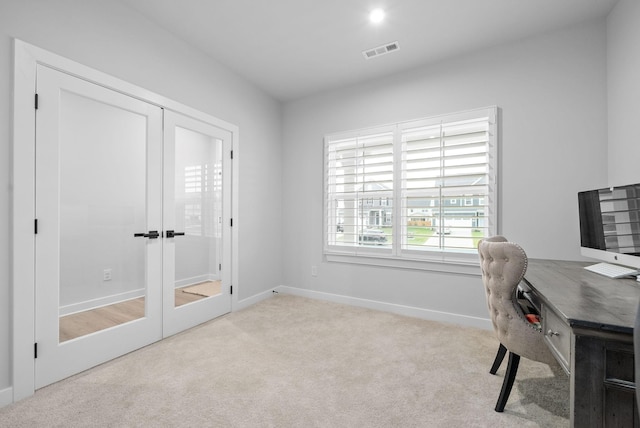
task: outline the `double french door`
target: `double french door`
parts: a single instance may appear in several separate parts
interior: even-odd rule
[[[146,102],[39,64],[37,70],[38,109],[36,116],[36,321],[37,358],[35,365],[35,387],[39,388],[228,312],[231,308],[230,283],[231,238],[229,234],[231,170],[230,159],[231,133],[214,125]]]

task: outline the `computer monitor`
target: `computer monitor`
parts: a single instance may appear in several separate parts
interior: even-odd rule
[[[610,263],[618,264],[640,269],[640,184],[633,184],[586,191],[578,193],[580,227],[581,255]]]

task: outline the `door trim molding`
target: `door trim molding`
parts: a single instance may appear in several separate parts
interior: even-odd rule
[[[229,131],[232,135],[232,150],[239,153],[239,130],[237,126],[132,84],[14,38],[13,143],[12,147],[11,182],[11,234],[12,256],[10,279],[13,293],[12,357],[12,386],[14,403],[35,393],[35,363],[33,352],[35,340],[35,238],[34,229],[35,207],[35,130],[36,111],[34,105],[34,96],[36,89],[36,65],[41,64],[119,92],[165,109],[171,110]],[[231,310],[235,311],[238,307],[238,228],[233,226],[231,233],[232,244],[231,265],[231,283],[236,287],[231,298]],[[232,179],[231,202],[232,216],[237,217],[239,202],[238,181],[239,175],[238,156],[234,156],[232,168]]]

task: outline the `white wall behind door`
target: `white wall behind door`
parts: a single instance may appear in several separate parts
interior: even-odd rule
[[[12,82],[13,53],[12,38],[18,38],[192,107],[238,126],[240,130],[240,149],[235,152],[236,165],[241,165],[238,186],[240,215],[233,221],[239,228],[239,277],[234,279],[239,299],[245,299],[282,284],[281,233],[281,104],[226,68],[118,2],[59,0],[54,2],[34,0],[1,0],[0,5],[0,76],[4,76],[0,81],[0,233],[4,237],[10,236],[10,169]],[[8,239],[0,239],[0,406],[3,401],[2,392],[11,386],[11,319],[10,243]],[[253,216],[254,207],[261,207],[262,216]]]
[[[144,144],[131,144],[146,139],[147,123],[144,117],[63,90],[60,103],[66,108],[60,119],[62,137],[59,152],[60,176],[60,304],[65,314],[117,301],[117,297],[108,301],[103,300],[109,296],[138,297],[145,295],[141,285],[145,283],[144,270],[145,260],[139,246],[144,247],[144,239],[132,237],[134,233],[146,231],[146,148]],[[111,279],[104,281],[104,270],[110,271]],[[110,122],[101,121],[102,117],[112,118]],[[82,307],[76,306],[83,302],[90,302]],[[118,122],[117,130],[110,125]]]

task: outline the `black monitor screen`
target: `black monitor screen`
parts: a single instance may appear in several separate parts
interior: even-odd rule
[[[580,192],[578,195],[580,223],[581,247],[603,250],[618,253],[640,256],[640,184],[631,185]]]

